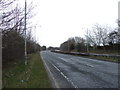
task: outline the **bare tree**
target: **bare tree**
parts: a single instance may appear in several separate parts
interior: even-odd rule
[[[3,14],[2,12],[2,22],[0,22],[0,27],[1,25],[0,29],[2,30],[2,40],[3,44],[2,42],[3,49],[2,47],[3,55],[2,53],[3,59],[3,64],[5,61],[5,63],[15,59],[19,59],[24,57],[24,37],[25,39],[24,32],[24,15],[25,17],[24,12],[24,7],[20,7],[18,4],[13,7],[14,8],[8,8],[12,5],[17,3],[14,3],[18,1],[19,0],[1,0],[0,3],[0,8],[4,8],[2,10]],[[39,47],[39,46],[31,37],[33,36],[30,34],[30,30],[33,29],[27,28],[27,45],[28,45],[27,49],[28,51],[26,52],[30,53],[35,52]],[[28,6],[27,13],[26,12],[27,18],[27,25],[29,24],[30,27],[31,27],[29,23],[30,19],[32,15],[31,16],[31,11],[33,8]]]
[[[92,31],[87,29],[85,36],[86,36],[86,40],[87,42],[85,43],[88,43],[92,46],[97,46],[97,43],[95,39],[95,36],[93,36],[93,32]]]
[[[78,37],[72,37],[70,38],[66,41],[60,45],[60,49],[63,51],[69,51],[67,52],[74,51],[82,51],[80,52],[85,51],[86,51],[85,40],[84,38]]]
[[[75,38],[74,36],[75,42],[76,43],[85,43],[85,42],[84,38],[83,38],[76,36]]]
[[[2,22],[0,22],[0,24],[2,27],[1,26],[2,32],[2,33],[6,33],[10,31],[11,30],[17,30],[18,33],[23,34],[24,32],[24,28],[23,30],[24,26],[24,7],[20,7],[17,3],[17,1],[20,1],[18,0],[8,0],[10,1],[6,0],[1,0],[0,5],[0,6],[2,9],[3,14],[2,15]],[[32,10],[35,8],[31,5],[33,4],[30,4],[27,9],[27,14],[26,12],[27,18],[27,24],[31,23],[30,22],[30,18],[34,17],[33,16]],[[11,6],[16,6],[12,8],[11,7],[10,9]],[[17,5],[14,5],[14,1],[15,3]]]
[[[6,0],[0,0],[0,10],[3,10],[4,7],[4,9],[9,7],[7,6],[9,6],[15,1],[17,0],[8,0],[10,1]]]
[[[103,26],[98,24],[95,24],[93,28],[92,26],[92,30],[89,30],[89,33],[85,35],[88,40],[89,43],[96,46],[101,46],[102,45],[103,46],[107,44],[108,44],[108,37],[109,33],[111,30],[111,28],[106,25]]]
[[[118,43],[120,43],[120,19],[119,18],[117,23],[118,25]]]
[[[109,33],[108,40],[109,44],[120,44],[120,35],[118,30],[116,29],[115,29]]]

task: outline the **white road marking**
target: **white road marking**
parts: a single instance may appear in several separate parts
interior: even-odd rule
[[[81,58],[85,60],[89,60],[97,62],[105,62],[101,60],[92,59],[83,57],[76,57],[80,59],[81,59]]]
[[[87,66],[94,67],[93,65],[87,64],[86,63]]]
[[[61,57],[57,57],[66,62],[69,62],[68,59],[63,58]],[[73,64],[73,63],[72,62],[72,64]]]
[[[71,83],[72,84],[74,88],[79,88],[66,76],[62,71],[61,73],[60,69],[58,69],[55,65],[51,63],[56,70],[59,71],[62,76],[67,79],[67,81]]]
[[[61,75],[66,79],[68,79],[66,80],[72,84],[74,88],[78,88],[66,75],[62,72],[59,70],[61,69],[59,69],[53,64],[49,61],[49,63],[51,63],[54,68],[58,71],[59,71]],[[61,57],[57,57],[59,58],[65,61],[66,61],[66,59]]]
[[[47,69],[49,73],[53,80],[56,87],[54,88],[60,88],[57,82],[52,73],[48,67],[45,61],[42,56],[41,54],[42,61],[44,62],[44,67],[45,65],[46,71]]]
[[[61,57],[57,57],[59,58],[65,61],[66,61],[66,59]]]
[[[90,64],[86,64],[88,62],[84,61],[87,62],[85,63],[84,64],[90,67],[94,67],[94,66]],[[75,60],[75,58],[71,58],[69,59]],[[77,59],[76,59],[77,61],[79,60]]]

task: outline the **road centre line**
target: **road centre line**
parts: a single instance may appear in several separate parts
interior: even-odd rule
[[[57,58],[64,60],[62,61],[68,62],[67,59],[60,57]]]
[[[83,57],[77,57],[78,59],[82,59],[87,60],[85,59],[97,62],[101,62],[100,63],[105,61],[99,60],[92,59]]]
[[[87,64],[83,63],[86,65],[90,67],[94,67],[94,66],[90,64]],[[74,58],[70,58],[71,60],[75,60]],[[75,59],[77,60],[79,59]]]
[[[65,61],[66,61],[66,59],[61,57],[57,57],[59,58]]]
[[[94,67],[93,65],[87,64],[86,63],[87,66]]]
[[[90,64],[87,64],[83,63],[86,65],[90,67],[94,67],[94,66]],[[66,59],[61,57],[57,57],[67,62],[66,60],[68,59]],[[70,58],[71,60],[75,60],[75,58]]]

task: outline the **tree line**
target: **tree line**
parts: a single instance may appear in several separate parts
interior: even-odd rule
[[[1,25],[0,29],[2,30],[2,60],[3,66],[8,62],[15,60],[17,60],[24,59],[24,55],[25,49],[24,51],[25,43],[25,27],[24,29],[25,21],[25,8],[20,6],[18,2],[21,2],[18,0],[0,0],[0,9],[2,12],[2,16],[1,18],[2,22],[0,22],[0,27]],[[26,29],[27,33],[26,37],[27,47],[27,54],[33,53],[40,50],[40,46],[35,40],[32,36],[31,31],[32,30],[33,30],[32,26],[30,24],[30,20],[32,17],[32,12],[33,8],[32,3],[31,6],[30,4],[28,8],[27,6],[27,10],[26,14],[27,18],[26,17],[27,23],[27,27]]]
[[[106,25],[95,24],[91,29],[87,29],[85,34],[85,38],[80,37],[76,36],[78,37],[72,37],[68,39],[68,40],[64,42],[60,45],[60,49],[61,51],[65,51],[70,52],[70,51],[85,52],[89,53],[92,52],[99,52],[101,51],[103,53],[107,52],[110,53],[119,53],[120,55],[120,36],[119,29],[120,25],[118,28],[112,28]]]

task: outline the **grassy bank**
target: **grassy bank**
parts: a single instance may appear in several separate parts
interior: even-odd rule
[[[99,60],[107,61],[119,63],[120,61],[120,59],[116,57],[117,58],[111,57],[99,56],[89,56],[77,55],[78,56],[87,58]]]
[[[50,82],[47,74],[42,61],[40,56],[39,53],[35,53],[30,55],[29,56],[28,61],[28,65],[24,65],[24,61],[22,60],[16,61],[9,63],[10,65],[11,66],[4,69],[3,70],[3,87],[8,88],[51,88],[51,84]]]
[[[98,60],[102,60],[106,61],[115,62],[119,63],[120,62],[120,58],[118,57],[114,57],[102,56],[98,56],[90,55],[76,54],[70,52],[56,51],[51,51],[53,52],[65,54],[73,55],[82,57],[94,59]]]
[[[118,62],[116,63],[120,62],[120,59],[118,58],[109,57],[97,56],[82,56],[82,57],[94,59],[99,60],[109,61],[114,62]],[[79,56],[81,56],[80,54]]]

